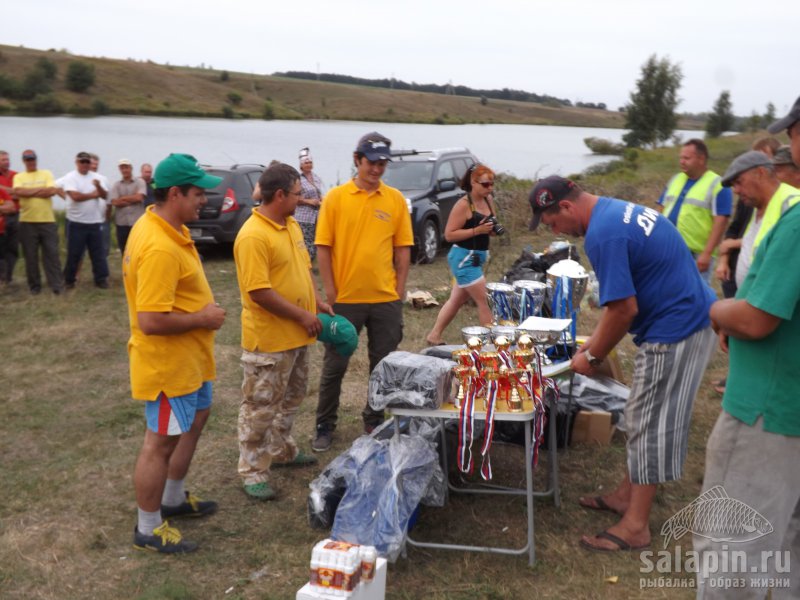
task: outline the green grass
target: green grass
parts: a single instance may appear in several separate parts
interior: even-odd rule
[[[191,598],[290,599],[307,579],[311,547],[326,534],[309,528],[306,519],[307,485],[320,469],[275,471],[272,481],[281,494],[275,503],[252,502],[243,494],[237,472],[236,420],[240,395],[239,300],[234,267],[228,251],[206,252],[205,268],[217,299],[229,312],[215,344],[218,371],[213,412],[197,452],[188,480],[190,489],[220,502],[220,512],[209,519],[180,524],[185,536],[202,544],[196,555],[166,557],[133,551],[130,541],[136,513],[131,475],[144,430],[141,405],[130,400],[126,348],[128,325],[118,254],[111,253],[112,289],[103,292],[91,286],[88,261],[76,290],[62,297],[28,295],[20,261],[15,288],[0,290],[2,348],[0,417],[0,597],[46,599]],[[607,447],[575,446],[559,452],[563,505],[557,510],[549,500],[536,501],[536,566],[528,568],[525,558],[412,548],[389,569],[388,599],[690,598],[693,590],[639,590],[639,560],[636,554],[591,554],[578,547],[580,535],[599,531],[615,522],[612,515],[583,510],[576,503],[578,496],[608,490],[621,475],[625,462],[624,439],[618,434]],[[525,538],[525,513],[522,499],[453,496],[447,507],[423,509],[415,536],[521,546]],[[660,487],[650,525],[657,550],[660,526],[700,492],[706,439],[719,411],[720,400],[707,383],[725,372],[726,359],[717,353],[707,373],[693,414],[685,479]],[[540,251],[552,240],[548,234],[526,232],[528,183],[506,178],[497,191],[508,235],[493,246],[488,278],[497,281],[526,245]],[[584,178],[583,184],[591,191],[630,190],[636,200],[654,202],[660,187],[675,169],[677,150],[640,153],[636,172]],[[332,452],[322,456],[324,463],[346,449],[360,433],[368,364],[363,337],[343,385],[340,425]],[[311,441],[322,352],[312,347],[308,395],[300,409],[293,432],[305,450]],[[432,265],[412,267],[408,288],[429,290],[444,300],[451,281],[442,256]],[[419,351],[438,311],[406,308],[403,350]],[[523,479],[521,448],[497,445],[492,459],[498,480],[516,484]],[[750,145],[749,138],[723,139],[711,145],[717,168]],[[460,327],[476,322],[476,309],[466,306],[445,334],[448,341],[458,341]],[[600,313],[587,307],[580,315],[579,334],[589,334]],[[634,347],[625,339],[618,350],[628,375]],[[546,452],[535,482],[540,490],[545,482]],[[616,585],[604,582],[612,574],[620,577]]]

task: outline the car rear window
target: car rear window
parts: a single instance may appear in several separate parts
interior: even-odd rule
[[[230,179],[232,175],[230,171],[221,169],[206,169],[206,172],[212,175],[222,178],[222,182],[217,186],[213,189],[207,190],[207,194],[211,193],[212,194],[218,193],[219,194],[223,194],[226,189],[230,186]]]
[[[434,166],[434,162],[413,162],[395,161],[387,164],[387,168],[382,179],[389,186],[402,190],[415,190],[428,188],[431,184],[432,175]]]

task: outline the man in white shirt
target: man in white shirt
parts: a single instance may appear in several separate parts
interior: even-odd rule
[[[62,181],[67,200],[66,216],[70,223],[67,244],[67,256],[64,274],[65,284],[68,289],[75,287],[77,270],[84,253],[88,249],[92,264],[93,277],[96,286],[105,289],[109,287],[108,280],[109,270],[102,239],[102,226],[105,220],[106,199],[108,191],[101,182],[96,173],[90,171],[91,157],[87,152],[80,152],[76,157],[76,169],[65,176]]]

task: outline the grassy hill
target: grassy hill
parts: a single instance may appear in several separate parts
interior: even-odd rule
[[[479,98],[396,90],[196,68],[157,64],[153,62],[77,56],[64,51],[47,51],[0,45],[0,74],[22,82],[43,56],[57,66],[57,77],[50,83],[51,91],[26,100],[0,97],[0,114],[31,114],[54,113],[89,114],[118,114],[247,118],[361,120],[369,121],[452,124],[471,123],[502,123],[622,128],[624,124],[624,116],[617,112],[583,108],[559,108],[534,103],[491,99],[483,106]],[[84,94],[67,90],[65,79],[69,63],[77,60],[94,66],[96,82]],[[697,128],[697,122],[681,122],[681,128]]]

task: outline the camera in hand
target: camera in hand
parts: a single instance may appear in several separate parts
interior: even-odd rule
[[[499,236],[504,234],[506,231],[505,227],[497,221],[496,217],[492,216],[489,216],[484,220],[493,224],[493,228],[492,229],[495,234]]]

